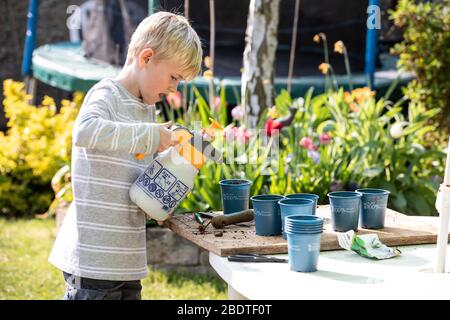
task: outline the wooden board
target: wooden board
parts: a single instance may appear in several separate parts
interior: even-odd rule
[[[186,214],[176,215],[167,222],[167,226],[174,232],[186,239],[191,241],[200,247],[221,256],[227,256],[240,253],[251,253],[270,254],[287,253],[287,241],[283,240],[281,236],[271,237],[265,237],[256,235],[255,230],[254,221],[240,224],[227,226],[223,229],[217,230],[211,224],[203,234],[198,229],[199,224],[194,220],[192,212]],[[386,219],[385,228],[377,230],[359,229],[357,234],[365,234],[374,233],[378,234],[381,242],[389,246],[395,246],[419,244],[427,244],[436,243],[438,228],[430,223],[425,222],[422,218],[405,215],[392,210],[388,209],[386,213]],[[329,205],[325,205],[318,208],[316,212],[318,216],[324,217],[325,221],[321,242],[321,251],[343,249],[338,245],[337,234],[332,230],[331,223],[331,215]],[[218,231],[222,231],[222,236],[215,236]],[[214,214],[222,214],[222,212],[214,212]]]

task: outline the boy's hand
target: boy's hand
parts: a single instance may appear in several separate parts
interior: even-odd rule
[[[170,220],[172,216],[172,214],[169,214],[169,215],[166,219],[161,221],[157,221],[157,224],[160,226],[165,226],[168,219],[169,220]]]
[[[171,121],[159,125],[160,139],[160,144],[158,150],[158,152],[162,152],[170,147],[177,145],[179,143],[172,131],[168,128],[171,126]]]

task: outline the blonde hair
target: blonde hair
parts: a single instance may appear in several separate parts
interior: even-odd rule
[[[155,60],[161,60],[170,59],[178,62],[183,73],[187,73],[187,81],[195,78],[201,72],[202,54],[201,41],[187,19],[183,16],[168,12],[161,11],[151,15],[143,20],[132,35],[127,54],[127,64],[131,63],[141,50],[147,48],[152,48],[155,53]]]

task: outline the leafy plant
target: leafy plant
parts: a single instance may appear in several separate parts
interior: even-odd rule
[[[450,72],[450,0],[431,2],[400,0],[396,9],[390,12],[390,17],[397,27],[403,28],[404,40],[393,48],[392,52],[399,55],[398,66],[405,71],[412,72],[416,77],[404,89],[404,95],[414,103],[424,109],[437,108],[443,111],[439,117],[441,127],[450,130],[450,80],[449,76]]]
[[[46,95],[39,107],[28,104],[30,97],[24,92],[24,84],[7,79],[4,83],[4,98],[3,105],[8,120],[6,133],[0,132],[0,209],[2,214],[8,216],[30,216],[47,211],[53,197],[53,193],[50,184],[55,173],[63,166],[70,163],[72,126],[82,101],[82,94],[75,93],[73,101],[63,100],[58,113],[54,100]]]
[[[282,142],[280,168],[277,175],[271,175],[270,192],[279,194],[299,192],[308,192],[320,195],[320,203],[327,202],[326,194],[330,191],[339,190],[354,190],[359,187],[379,187],[391,190],[390,207],[401,212],[422,215],[430,215],[435,213],[434,205],[438,184],[436,177],[442,176],[444,165],[444,154],[438,146],[427,148],[423,145],[424,136],[436,130],[436,125],[429,124],[431,119],[439,112],[438,108],[426,110],[422,105],[411,103],[408,109],[408,117],[403,116],[403,99],[394,104],[386,99],[377,100],[369,88],[359,88],[347,93],[342,88],[336,92],[329,91],[311,99],[311,91],[305,98],[305,103],[296,117],[293,125],[282,132]]]
[[[244,178],[252,181],[251,194],[256,194],[261,193],[264,186],[265,176],[260,173],[266,164],[264,156],[257,159],[255,163],[250,161],[245,155],[250,151],[260,147],[260,141],[251,138],[250,134],[242,125],[238,127],[234,127],[235,124],[240,124],[238,119],[230,126],[228,122],[228,115],[225,91],[222,87],[219,94],[220,101],[216,101],[214,106],[210,106],[199,91],[194,88],[195,100],[194,104],[190,113],[190,123],[184,123],[189,126],[195,121],[201,121],[202,126],[208,126],[211,116],[227,129],[222,134],[228,134],[228,141],[221,143],[225,140],[220,137],[212,144],[222,152],[224,160],[223,164],[217,164],[211,161],[207,162],[201,169],[195,181],[193,190],[181,204],[178,211],[215,210],[221,210],[221,194],[220,187],[218,182],[223,179],[238,178]],[[227,142],[232,148],[227,147]],[[229,161],[231,157],[234,161]],[[238,157],[244,155],[244,157]]]

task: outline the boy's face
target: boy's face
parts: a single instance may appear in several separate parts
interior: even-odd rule
[[[148,104],[154,104],[162,100],[162,96],[176,91],[179,83],[184,77],[177,64],[170,60],[156,60],[144,55],[141,60],[139,66],[139,90],[144,102]]]

